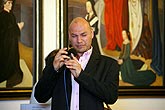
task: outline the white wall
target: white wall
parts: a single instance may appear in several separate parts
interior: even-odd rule
[[[121,98],[121,99],[119,98],[117,102],[113,105],[111,105],[112,110],[165,110],[165,98]],[[29,104],[29,100],[12,100],[10,101],[0,101],[0,110],[20,110],[20,104]]]
[[[49,3],[47,0],[43,0],[43,51],[44,55],[43,56],[44,58],[53,50],[57,48],[56,45],[57,38],[56,33],[56,27],[57,29],[56,24],[56,0],[49,0]]]
[[[28,104],[29,102],[29,100],[8,100],[4,101],[0,101],[0,110],[20,110],[20,104]]]
[[[121,98],[123,99],[119,99],[115,104],[111,106],[112,110],[165,110],[165,98]]]
[[[57,48],[57,44],[55,42],[57,38],[56,33],[56,3],[55,1],[57,0],[49,0],[49,2],[46,1],[48,0],[43,0],[44,2],[44,8],[43,6],[44,12],[43,18],[44,22],[44,28],[43,32],[44,38],[44,57],[52,50],[56,48]],[[120,98],[115,104],[111,106],[113,110],[165,110],[165,98],[130,98]],[[9,100],[5,101],[0,101],[0,110],[20,110],[20,104],[28,104],[29,102],[29,100]]]

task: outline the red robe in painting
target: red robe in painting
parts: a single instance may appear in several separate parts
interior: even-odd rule
[[[105,12],[104,10],[105,24],[106,32],[107,42],[106,49],[111,50],[115,50],[117,46],[120,48],[121,48],[123,39],[122,38],[122,33],[121,35],[122,29],[122,12],[123,0],[104,0],[105,4]]]

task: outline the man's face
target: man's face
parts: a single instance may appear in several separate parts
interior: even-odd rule
[[[70,29],[69,34],[69,39],[71,43],[71,44],[75,50],[79,53],[83,53],[91,48],[91,45],[93,36],[93,32],[90,27],[89,27],[87,23],[79,22],[77,23],[73,23]]]

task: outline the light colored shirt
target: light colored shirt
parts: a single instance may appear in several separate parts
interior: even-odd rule
[[[79,110],[79,84],[74,80],[74,76],[72,74],[72,90],[71,99],[71,103],[70,110]],[[84,70],[88,62],[91,55],[92,51],[93,48],[92,48],[86,52],[80,57],[78,63],[79,61],[79,65],[80,63],[83,70]]]

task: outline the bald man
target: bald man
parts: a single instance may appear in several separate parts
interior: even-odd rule
[[[101,55],[94,51],[93,47],[91,46],[92,40],[94,34],[92,29],[88,23],[84,18],[78,17],[73,20],[69,26],[69,40],[72,46],[72,47],[68,52],[66,47],[59,50],[55,55],[49,58],[46,63],[46,66],[43,71],[43,75],[38,82],[35,89],[35,97],[38,102],[43,103],[47,101],[52,97],[51,109],[54,110],[104,110],[103,101],[107,104],[114,104],[118,97],[118,92],[119,78],[118,80],[119,67],[116,61],[112,58]]]

